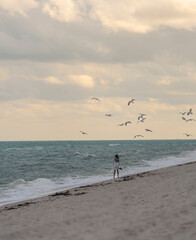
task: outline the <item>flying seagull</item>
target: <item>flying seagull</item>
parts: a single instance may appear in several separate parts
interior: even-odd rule
[[[120,123],[122,124],[118,124],[118,126],[124,126],[124,123]]]
[[[142,113],[141,113],[139,117],[138,116],[138,120],[143,119],[141,118],[145,118],[143,117],[147,115]]]
[[[137,137],[145,137],[142,135],[136,135],[135,134],[134,139]]]
[[[137,123],[141,122],[145,122],[143,121],[147,118],[142,118],[142,119],[137,122]]]
[[[80,131],[84,136],[85,134],[88,135],[86,132]]]
[[[100,102],[100,99],[96,97],[93,97],[92,100],[95,100]]]
[[[186,118],[184,117],[182,117],[182,120],[186,121]]]
[[[191,107],[188,112],[179,112],[179,114],[184,115],[188,115],[188,116],[193,114],[192,109]]]
[[[132,123],[131,121],[127,121],[123,124],[126,126],[129,124],[133,124]]]
[[[127,126],[128,124],[132,124],[132,122],[131,121],[127,121],[124,123],[118,124],[118,126]]]
[[[135,99],[132,99],[128,102],[128,104],[129,106],[132,102],[134,105]]]
[[[196,121],[195,119],[187,119],[186,122],[191,121]]]
[[[179,112],[179,114],[183,115],[187,114],[187,112]]]
[[[146,132],[151,132],[153,131],[149,129],[145,129]]]
[[[105,116],[110,117],[113,115],[111,114],[105,114]]]
[[[190,134],[185,133],[185,134],[182,135],[186,135],[188,137],[193,136]]]
[[[193,114],[192,109],[193,108],[189,109],[189,112],[188,110],[187,115],[191,115],[190,114],[192,115]]]

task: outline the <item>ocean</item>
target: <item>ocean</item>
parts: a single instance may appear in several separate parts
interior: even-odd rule
[[[111,179],[113,178],[113,160],[115,154],[119,154],[121,167],[120,176],[142,172],[179,164],[190,162],[196,160],[196,140],[130,140],[110,141],[35,141],[13,142],[0,142],[0,206],[11,203],[47,195],[62,190],[69,189],[74,187]]]

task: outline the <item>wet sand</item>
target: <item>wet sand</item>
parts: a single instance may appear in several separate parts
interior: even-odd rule
[[[116,239],[121,240],[125,239],[142,240],[196,240],[196,161],[188,164],[180,165],[138,174],[123,177],[116,180],[111,180],[76,188],[66,191],[53,194],[49,196],[8,205],[0,208],[0,240],[35,240],[39,239],[50,240],[59,240],[63,239],[74,240],[93,240]]]

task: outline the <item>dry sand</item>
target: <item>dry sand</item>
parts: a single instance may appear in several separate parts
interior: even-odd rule
[[[125,239],[142,240],[160,240],[164,239],[171,240],[196,240],[196,162],[167,168],[120,178],[73,189],[49,196],[6,206],[0,208],[0,240],[22,240],[35,239],[58,240],[62,239],[75,240],[93,240],[116,239],[121,240]]]

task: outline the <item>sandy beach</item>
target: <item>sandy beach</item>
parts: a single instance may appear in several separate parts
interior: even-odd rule
[[[0,240],[17,240],[39,239],[54,240],[67,239],[71,240],[112,239],[156,240],[160,239],[175,240],[192,240],[196,239],[196,189],[195,185],[196,181],[196,162],[187,164],[180,165],[143,173],[122,177],[117,180],[112,180],[76,188],[44,197],[4,206],[0,208]]]

